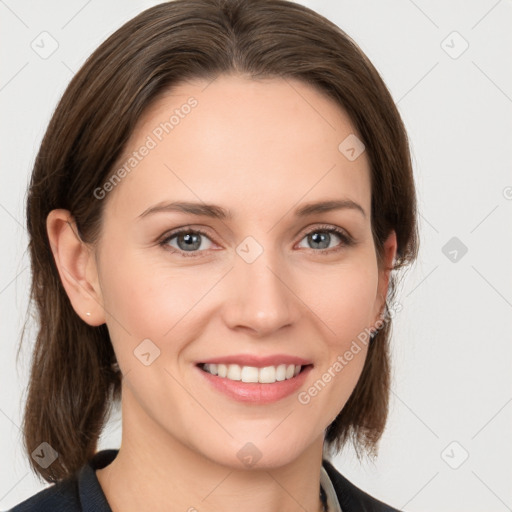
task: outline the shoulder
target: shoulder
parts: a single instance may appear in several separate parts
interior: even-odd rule
[[[92,459],[73,475],[44,489],[6,512],[112,512],[96,476],[95,471],[108,465],[117,455],[118,450],[110,449],[97,452]]]
[[[352,483],[340,473],[336,469],[330,461],[323,459],[323,466],[326,470],[330,478],[336,493],[343,512],[402,512],[376,499],[359,488]]]
[[[79,499],[78,482],[76,478],[71,478],[55,484],[53,484],[12,508],[7,512],[81,512],[82,510]]]

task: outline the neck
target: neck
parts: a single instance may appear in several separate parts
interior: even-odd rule
[[[279,457],[267,459],[267,463],[262,466],[265,456],[252,467],[241,467],[240,461],[236,457],[232,464],[222,464],[207,458],[193,446],[189,446],[164,431],[139,410],[136,415],[133,408],[124,406],[129,393],[123,393],[123,423],[122,443],[118,454],[112,463],[95,473],[113,512],[137,512],[153,510],[171,510],[211,512],[218,510],[229,512],[259,512],[263,510],[270,512],[299,512],[310,511],[323,512],[324,508],[320,496],[320,472],[322,460],[323,436],[319,438],[295,458],[283,465],[279,465]],[[235,448],[236,442],[232,447],[226,442],[226,450]]]

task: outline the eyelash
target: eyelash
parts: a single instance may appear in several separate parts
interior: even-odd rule
[[[355,242],[345,231],[333,226],[327,225],[321,225],[303,234],[301,240],[305,237],[315,232],[330,233],[334,233],[340,238],[342,242],[340,245],[333,248],[316,250],[311,248],[310,250],[321,255],[329,255],[340,251],[347,247],[355,246]],[[179,254],[184,257],[200,257],[204,251],[193,251],[189,252],[180,250],[169,246],[168,244],[170,240],[183,233],[190,234],[200,234],[210,239],[210,236],[204,231],[198,228],[193,229],[185,227],[173,231],[158,243],[164,250],[168,250],[172,253]]]

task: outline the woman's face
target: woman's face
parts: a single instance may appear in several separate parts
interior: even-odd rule
[[[359,379],[368,349],[357,339],[378,320],[387,287],[387,275],[379,273],[371,230],[371,197],[369,161],[356,140],[350,120],[331,100],[302,82],[278,79],[256,81],[234,76],[221,76],[212,82],[185,83],[175,88],[145,113],[113,173],[117,173],[106,195],[103,228],[96,255],[96,268],[107,325],[123,376],[123,437],[158,446],[178,446],[223,465],[239,466],[249,454],[263,466],[288,463],[312,446],[322,446],[324,431],[342,409]],[[278,357],[275,367],[300,357],[308,367],[294,379],[271,384],[231,382],[223,392],[214,384],[229,378],[208,375],[198,365],[212,359],[227,362],[235,356]],[[342,208],[307,211],[304,206],[329,201],[346,201]],[[272,366],[272,361],[255,361],[248,366]],[[392,260],[395,237],[387,242]],[[185,203],[189,206],[165,208],[172,203]],[[235,376],[237,368],[231,367],[227,376]]]

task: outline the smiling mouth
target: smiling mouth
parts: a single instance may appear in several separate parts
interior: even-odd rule
[[[199,363],[197,366],[203,371],[217,377],[235,381],[240,381],[246,383],[251,383],[270,384],[287,380],[291,380],[308,368],[313,366],[312,364],[304,365],[284,364],[273,366],[262,367],[246,366],[241,366],[237,364],[217,364]]]

